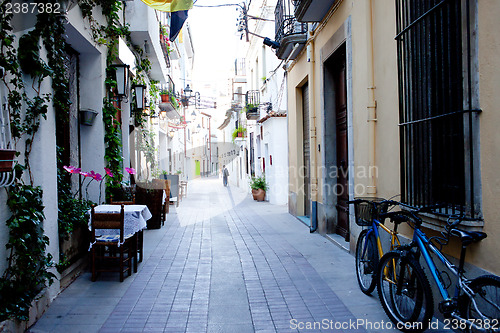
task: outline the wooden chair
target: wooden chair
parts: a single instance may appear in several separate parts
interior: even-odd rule
[[[182,192],[183,197],[186,197],[187,195],[187,188],[188,182],[186,181],[180,181],[180,184]]]
[[[136,250],[134,253],[136,254],[134,260],[134,272],[137,272],[137,261],[140,263],[143,259],[143,230],[140,230],[135,236]],[[132,200],[130,201],[114,201],[112,196],[110,199],[110,204],[117,205],[135,205],[135,194],[132,194]]]
[[[161,225],[163,226],[166,220],[166,216],[169,212],[170,189],[170,180],[160,179],[153,179],[153,184],[154,184],[156,188],[162,188],[164,191],[165,200],[162,206],[161,217]]]
[[[157,229],[161,228],[161,220],[163,201],[163,187],[156,188],[153,183],[138,183],[136,190],[136,204],[147,205],[148,208],[152,215],[152,216],[147,222],[147,229]]]
[[[113,196],[111,196],[110,200],[110,204],[119,205],[123,204],[124,205],[131,205],[135,204],[135,194],[132,195],[132,200],[130,201],[115,201],[113,200]]]
[[[96,213],[93,206],[91,210],[91,257],[92,281],[96,281],[97,272],[120,272],[120,282],[124,281],[124,273],[127,272],[129,277],[131,275],[132,265],[132,258],[134,258],[134,235],[124,235],[124,205],[121,205],[120,213]],[[106,229],[117,229],[121,231],[118,236],[102,234],[96,236],[96,229],[101,229],[104,233]],[[112,266],[118,262],[118,267]]]

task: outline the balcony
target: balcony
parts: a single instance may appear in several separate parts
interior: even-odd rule
[[[140,48],[144,51],[144,56],[148,58],[151,62],[151,66],[150,75],[151,79],[156,80],[163,84],[167,81],[168,71],[166,59],[160,45],[160,23],[156,12],[153,8],[149,7],[140,0],[126,1],[125,16],[127,19],[125,23],[129,24],[130,36],[132,43]],[[165,12],[158,15],[165,15]]]
[[[258,120],[260,116],[259,108],[260,100],[260,92],[257,90],[252,90],[247,92],[245,96],[245,102],[246,116],[247,120]]]
[[[168,35],[163,33],[163,30],[160,26],[160,44],[165,61],[167,68],[170,68],[170,58],[171,48],[170,44],[171,42],[169,40]]]
[[[168,82],[166,86],[160,93],[160,102],[159,104],[160,112],[165,112],[167,117],[170,119],[179,119],[180,115],[178,111],[180,108],[180,103],[177,98],[175,91],[175,85],[173,81],[169,75],[168,77]]]
[[[299,22],[321,22],[324,18],[333,5],[340,1],[338,0],[294,0],[293,2],[295,6],[295,16]]]
[[[280,45],[276,52],[278,58],[282,60],[288,59],[292,60],[296,58],[305,45],[307,38],[307,24],[305,23],[298,22],[294,15],[295,8],[291,0],[278,0],[275,10],[275,41],[279,43]]]

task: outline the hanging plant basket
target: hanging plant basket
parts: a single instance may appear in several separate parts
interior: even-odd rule
[[[14,163],[14,159],[16,151],[15,150],[1,149],[0,152],[0,172],[8,172],[12,171]]]
[[[80,110],[80,122],[82,125],[91,126],[92,126],[96,117],[98,113],[96,111],[88,109],[84,109]]]

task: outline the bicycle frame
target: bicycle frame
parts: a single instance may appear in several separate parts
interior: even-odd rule
[[[370,233],[374,233],[377,241],[377,246],[380,259],[384,254],[381,241],[379,232],[378,227],[382,228],[385,232],[391,235],[390,250],[393,250],[396,241],[399,247],[401,244],[399,240],[397,230],[391,230],[384,225],[376,219],[374,219],[371,227],[367,232],[367,236],[364,243],[363,248],[363,256],[367,248],[367,244]]]
[[[434,262],[429,252],[435,254],[439,261],[443,263],[457,278],[457,284],[455,293],[455,297],[459,296],[460,289],[462,288],[462,283],[459,272],[458,268],[447,259],[429,240],[426,236],[419,228],[415,228],[413,236],[413,243],[417,246],[425,261],[438,288],[441,295],[444,300],[450,300],[450,296],[447,290],[441,281],[439,275],[439,271]]]

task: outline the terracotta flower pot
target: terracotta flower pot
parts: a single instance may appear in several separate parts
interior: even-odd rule
[[[164,103],[170,102],[169,95],[167,94],[162,94],[161,96],[160,94],[161,102]]]
[[[262,189],[252,189],[252,193],[254,200],[260,201],[264,201],[266,192]]]
[[[16,151],[14,150],[3,149],[1,150],[0,151],[0,172],[8,172],[12,170],[14,162],[14,159]]]

